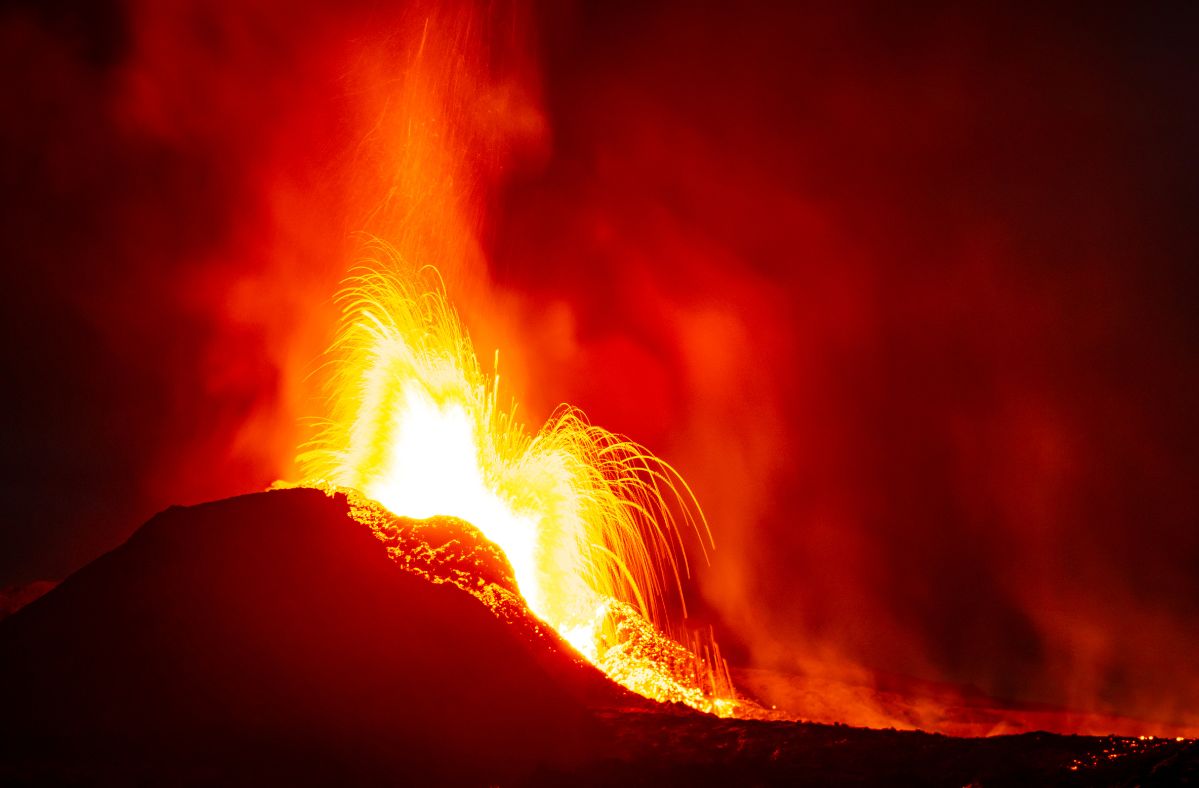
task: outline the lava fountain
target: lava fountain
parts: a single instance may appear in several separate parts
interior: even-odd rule
[[[669,637],[671,609],[685,610],[681,579],[688,571],[682,535],[689,530],[711,545],[710,531],[694,495],[679,473],[644,447],[590,423],[580,410],[563,404],[535,435],[516,419],[516,405],[500,406],[498,372],[486,375],[435,269],[404,272],[406,266],[392,248],[378,242],[379,257],[356,271],[339,297],[343,313],[341,332],[331,351],[331,416],[299,457],[307,485],[353,488],[397,515],[420,519],[441,515],[457,517],[476,526],[506,554],[527,607],[613,680],[647,697],[727,715],[738,707],[715,643],[693,643],[690,650]]]

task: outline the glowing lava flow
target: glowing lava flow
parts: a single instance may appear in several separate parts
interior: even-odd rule
[[[643,447],[590,424],[580,411],[563,405],[536,435],[530,435],[514,418],[514,406],[502,411],[497,405],[498,378],[484,376],[470,342],[433,271],[406,278],[368,271],[352,279],[341,296],[345,322],[334,349],[333,414],[318,438],[301,457],[308,483],[354,488],[398,515],[420,518],[449,514],[475,525],[506,554],[528,608],[613,679],[645,696],[727,714],[736,705],[717,651],[702,655],[703,645],[687,649],[665,636],[668,591],[682,597],[680,573],[687,570],[679,530],[687,528],[710,540],[705,520],[689,488],[674,470]]]

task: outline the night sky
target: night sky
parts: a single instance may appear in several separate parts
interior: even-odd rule
[[[332,298],[367,229],[438,264],[485,359],[500,346],[502,370],[531,428],[563,400],[580,406],[599,424],[637,439],[680,468],[704,506],[718,547],[690,584],[698,620],[716,624],[735,662],[787,671],[842,673],[858,667],[975,686],[992,695],[1199,724],[1199,333],[1199,18],[1165,8],[1099,12],[1092,4],[1031,11],[830,3],[785,10],[685,2],[544,4],[475,10],[465,3],[144,3],[6,4],[0,15],[5,300],[0,588],[61,578],[119,543],[156,510],[260,489],[297,472],[291,458],[324,406],[312,375],[336,325]],[[417,138],[437,141],[419,157],[425,192],[403,180]],[[414,63],[433,63],[443,77],[420,83]]]

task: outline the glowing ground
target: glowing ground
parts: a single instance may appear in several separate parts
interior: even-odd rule
[[[978,739],[800,723],[721,719],[678,704],[656,704],[625,690],[582,659],[503,590],[511,580],[510,568],[474,528],[451,520],[393,522],[385,533],[362,527],[345,496],[303,489],[260,493],[189,508],[172,508],[152,519],[120,547],[76,573],[40,599],[0,622],[0,721],[0,783],[89,781],[195,784],[391,784],[704,784],[1175,785],[1199,778],[1199,745],[1194,741],[1121,739],[1033,734]],[[503,603],[483,604],[491,592],[465,593],[462,587],[491,588]]]

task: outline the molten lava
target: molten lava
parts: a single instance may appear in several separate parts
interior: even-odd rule
[[[688,648],[669,638],[671,609],[685,611],[680,577],[688,571],[681,534],[689,530],[710,543],[710,534],[696,498],[676,470],[642,446],[589,423],[581,411],[563,404],[534,436],[515,418],[515,406],[499,407],[499,374],[484,375],[468,336],[432,268],[408,274],[384,273],[405,267],[391,248],[379,243],[383,259],[362,270],[342,293],[343,326],[333,354],[332,414],[315,441],[300,455],[308,485],[353,488],[397,515],[414,518],[453,516],[473,524],[504,551],[527,607],[616,682],[647,697],[730,715],[738,706],[716,644],[696,642]]]

